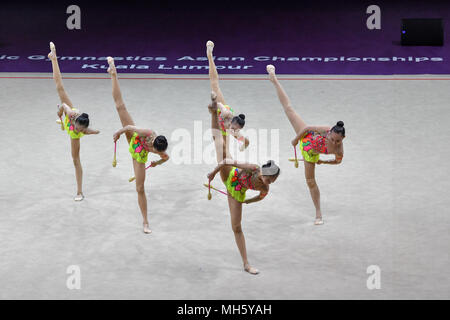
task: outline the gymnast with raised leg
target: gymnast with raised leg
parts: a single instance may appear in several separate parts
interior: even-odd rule
[[[237,245],[243,261],[245,271],[251,274],[259,274],[258,270],[250,265],[248,261],[244,236],[241,225],[242,215],[242,203],[248,204],[262,200],[269,193],[269,185],[275,181],[280,173],[279,167],[271,160],[261,167],[255,164],[246,163],[233,160],[229,152],[226,140],[218,126],[218,113],[213,111],[217,110],[217,103],[218,96],[213,92],[211,96],[212,102],[208,107],[211,114],[211,121],[212,133],[216,151],[218,165],[207,176],[209,180],[209,185],[218,172],[227,189],[227,195],[231,218],[231,223]],[[248,189],[260,191],[260,194],[250,199],[246,199],[245,194]]]
[[[101,133],[100,131],[89,128],[89,118],[88,114],[79,112],[79,110],[75,109],[64,88],[56,54],[56,49],[54,43],[50,41],[50,52],[47,57],[51,60],[53,72],[53,77],[56,84],[56,88],[61,102],[61,104],[58,108],[57,114],[59,118],[57,121],[61,126],[61,130],[66,130],[70,138],[71,144],[71,152],[75,169],[77,188],[77,193],[73,200],[78,201],[82,201],[84,198],[82,187],[82,180],[83,172],[80,157],[80,138],[85,135]],[[62,119],[63,114],[65,114],[64,122]]]
[[[157,135],[155,131],[136,127],[133,120],[128,112],[122,97],[117,77],[117,71],[112,57],[108,57],[107,60],[109,65],[108,72],[110,74],[112,82],[112,93],[118,114],[123,127],[113,134],[114,143],[118,140],[123,133],[125,133],[129,147],[129,151],[133,159],[133,165],[135,176],[136,189],[138,196],[138,202],[143,218],[143,229],[144,233],[151,233],[147,215],[147,200],[144,186],[146,169],[145,164],[147,161],[148,153],[154,153],[159,155],[161,159],[157,161],[151,162],[150,167],[154,167],[162,164],[170,158],[166,152],[168,144],[167,139],[161,135]]]
[[[320,206],[320,192],[315,179],[315,164],[340,164],[343,158],[343,140],[345,137],[345,130],[343,121],[338,121],[336,125],[332,127],[326,126],[307,126],[303,119],[295,112],[287,95],[278,80],[275,73],[275,67],[268,64],[267,69],[270,81],[274,84],[280,101],[287,116],[296,133],[295,138],[291,141],[294,148],[298,145],[304,159],[305,175],[306,180],[316,211],[315,225],[319,225],[323,224],[322,214]],[[320,160],[320,154],[334,154],[336,159],[326,161]]]
[[[218,116],[218,123],[223,136],[227,137],[229,133],[240,142],[239,150],[242,151],[249,146],[249,142],[248,138],[241,135],[240,130],[245,126],[245,114],[240,114],[234,117],[234,110],[228,105],[226,105],[224,98],[219,86],[219,79],[217,70],[215,64],[213,54],[214,43],[212,41],[208,41],[206,45],[207,49],[207,55],[209,66],[209,77],[212,91],[217,95],[217,110],[210,110],[210,112],[217,112]]]

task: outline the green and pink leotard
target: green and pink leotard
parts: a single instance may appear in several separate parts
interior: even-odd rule
[[[255,190],[255,189],[251,181],[251,179],[254,173],[260,169],[257,167],[253,170],[250,171],[246,170],[240,170],[236,167],[232,167],[225,185],[230,196],[234,198],[237,201],[241,203],[245,201],[246,192],[248,189]],[[262,194],[263,198],[268,194]]]
[[[314,131],[310,131],[300,139],[299,143],[299,147],[301,151],[303,157],[305,161],[315,163],[319,161],[320,154],[329,154],[326,145],[326,137],[320,135],[314,136]],[[327,135],[329,132],[327,130]]]
[[[129,151],[133,159],[135,159],[137,162],[145,164],[147,161],[148,156],[148,152],[149,152],[147,144],[145,143],[143,138],[139,137],[138,133],[136,132],[135,132],[132,137],[130,141],[129,147]]]
[[[71,139],[79,139],[84,136],[84,133],[80,132],[76,132],[74,128],[75,128],[73,123],[75,120],[74,116],[69,118],[66,114],[64,121],[64,127]],[[79,111],[77,109],[73,108],[72,107],[72,111],[76,112],[78,115]]]

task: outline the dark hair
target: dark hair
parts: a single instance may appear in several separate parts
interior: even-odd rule
[[[345,133],[344,122],[342,121],[338,121],[336,125],[333,127],[332,127],[331,131],[342,135],[342,137],[345,137]]]
[[[83,113],[77,117],[75,122],[82,126],[87,127],[89,126],[89,118],[88,114],[84,113]]]
[[[280,175],[281,170],[275,163],[273,160],[269,160],[266,164],[262,165],[262,168],[269,168],[274,167],[278,169],[276,173],[269,175],[272,176],[278,177],[279,173]]]
[[[160,152],[162,152],[166,150],[168,146],[168,144],[167,140],[165,136],[159,135],[154,139],[153,146]]]
[[[239,116],[235,116],[232,120],[232,123],[237,123],[239,124],[241,128],[243,128],[245,124],[245,115],[243,114],[239,114]]]

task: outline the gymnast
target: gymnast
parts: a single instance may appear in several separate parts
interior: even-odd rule
[[[240,142],[239,150],[242,151],[249,146],[249,142],[248,138],[241,135],[240,130],[245,126],[245,114],[240,114],[234,117],[234,110],[228,105],[226,105],[224,98],[219,86],[219,79],[213,56],[214,43],[212,41],[208,41],[206,45],[207,49],[207,56],[209,64],[209,77],[212,90],[217,96],[217,110],[210,110],[210,112],[217,112],[218,116],[218,123],[223,136],[227,137],[229,133]]]
[[[77,194],[74,198],[75,201],[82,201],[84,197],[82,189],[82,179],[83,173],[80,158],[80,138],[85,135],[101,133],[100,131],[89,128],[89,116],[85,113],[81,113],[75,108],[69,98],[64,88],[56,54],[56,49],[54,43],[50,41],[50,52],[47,57],[51,60],[53,72],[53,76],[58,94],[61,101],[61,105],[58,108],[57,114],[59,118],[57,121],[61,126],[61,130],[66,130],[71,140],[71,152],[75,169],[77,188]],[[65,117],[64,122],[61,118],[64,113]]]
[[[146,169],[145,164],[147,161],[148,153],[154,153],[159,155],[161,159],[157,161],[151,162],[150,167],[154,167],[162,164],[170,158],[166,152],[168,145],[167,139],[161,135],[157,135],[155,131],[136,127],[133,120],[128,112],[122,97],[117,77],[117,71],[112,57],[108,57],[107,61],[109,65],[108,72],[111,76],[112,82],[112,93],[116,106],[117,111],[123,127],[112,135],[115,143],[124,132],[129,145],[129,151],[133,159],[133,166],[136,179],[136,189],[138,196],[138,202],[143,218],[143,231],[147,234],[151,233],[147,215],[147,201],[144,186]]]
[[[326,126],[307,126],[303,119],[295,112],[287,95],[278,80],[275,73],[275,67],[272,65],[268,65],[267,70],[270,80],[275,86],[279,99],[288,118],[296,133],[295,138],[291,141],[294,148],[299,144],[299,148],[304,159],[305,176],[316,211],[315,225],[319,225],[323,224],[322,214],[320,206],[320,192],[315,179],[315,164],[340,164],[343,158],[343,140],[345,137],[345,130],[343,121],[338,121],[336,125],[332,127]],[[320,154],[334,154],[336,159],[326,161],[320,160]]]
[[[210,184],[218,172],[228,191],[227,195],[231,218],[231,223],[235,238],[236,243],[240,252],[244,266],[244,270],[252,274],[259,274],[258,270],[250,265],[248,261],[244,236],[241,225],[242,213],[242,203],[248,204],[262,200],[269,193],[269,185],[275,181],[280,173],[280,168],[271,160],[261,167],[255,164],[240,162],[233,160],[229,152],[226,140],[219,129],[218,122],[218,114],[212,111],[217,110],[218,96],[213,92],[211,95],[212,102],[209,106],[212,122],[211,122],[213,138],[215,145],[218,165],[207,176]],[[249,199],[244,198],[248,189],[260,191],[259,195]]]

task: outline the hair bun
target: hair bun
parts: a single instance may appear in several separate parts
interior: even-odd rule
[[[243,114],[239,114],[239,117],[243,120],[245,120],[245,115]]]
[[[272,176],[277,175],[280,173],[280,169],[275,163],[273,160],[269,160],[267,163],[262,166],[262,174],[265,175]]]
[[[76,117],[76,122],[81,125],[87,127],[89,126],[89,118],[88,114],[84,113],[83,113]]]
[[[344,122],[342,121],[338,121],[336,125],[339,127],[344,127]]]

